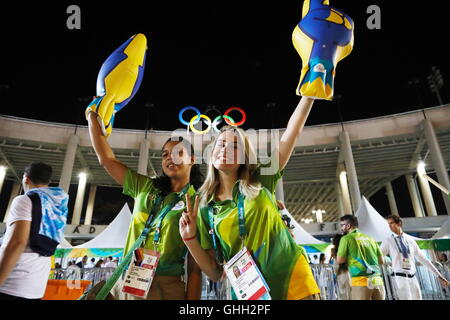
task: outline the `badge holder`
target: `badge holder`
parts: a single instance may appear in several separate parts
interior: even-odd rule
[[[271,300],[271,297],[269,293],[270,290],[255,262],[247,248],[245,247],[235,255],[229,262],[224,265],[225,272],[238,299],[239,300]]]
[[[134,252],[133,258],[127,271],[125,276],[125,280],[122,288],[122,292],[127,293],[140,298],[146,298],[152,283],[160,257],[160,253],[149,249],[138,248]]]
[[[411,262],[409,258],[402,258],[402,269],[407,270],[411,270]]]

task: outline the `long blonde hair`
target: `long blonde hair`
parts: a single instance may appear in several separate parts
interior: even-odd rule
[[[242,194],[248,199],[252,199],[259,195],[261,188],[261,183],[255,179],[254,174],[258,167],[256,155],[255,151],[249,139],[243,130],[239,128],[231,126],[226,126],[221,129],[221,134],[227,131],[233,131],[240,141],[240,145],[242,146],[244,155],[245,155],[244,162],[238,169],[238,180],[240,180],[239,189]],[[214,143],[207,164],[207,173],[205,181],[199,190],[200,194],[200,206],[206,206],[209,199],[213,195],[214,195],[218,188],[220,183],[218,175],[219,175],[218,170],[214,167],[212,158],[213,156],[213,151],[219,139],[217,138]]]

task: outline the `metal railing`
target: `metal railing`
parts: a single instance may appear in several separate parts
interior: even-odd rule
[[[65,269],[59,268],[61,269],[52,269],[50,273],[49,279],[64,280],[88,280],[92,282],[88,289],[100,282],[100,281],[109,279],[113,272],[114,272],[115,268],[88,268],[70,267]]]
[[[321,292],[321,300],[338,300],[339,294],[339,290],[337,282],[337,276],[333,265],[327,264],[310,264],[313,275],[318,285]]]
[[[425,300],[450,300],[450,288],[444,288],[440,283],[437,277],[425,267],[419,264],[416,264],[416,277],[421,289],[422,299]],[[321,298],[324,300],[338,300],[339,294],[339,288],[337,282],[337,277],[333,265],[329,265],[325,264],[321,265],[317,264],[310,264],[312,271],[321,292]],[[385,300],[399,300],[395,283],[391,267],[386,264],[381,267],[386,296]],[[450,279],[450,272],[448,266],[444,266],[437,262],[432,262],[438,270],[446,279]]]
[[[327,264],[311,264],[311,269],[314,277],[321,291],[321,300],[339,300],[341,296],[334,266]],[[107,280],[112,274],[115,268],[86,268],[70,267],[66,269],[52,269],[49,279],[74,280],[88,280],[92,281],[92,286],[103,280]],[[416,267],[417,271],[416,276],[420,286],[423,300],[450,300],[450,288],[446,288],[442,287],[437,277],[424,266],[417,264]],[[214,283],[203,274],[202,281],[202,289],[201,300],[231,300],[230,286],[229,282],[226,278]],[[386,293],[386,300],[399,300],[396,290],[394,278],[391,276],[392,271],[390,266],[383,265],[381,269]],[[443,265],[434,261],[434,264],[439,271],[446,279],[450,279],[450,274],[449,265]]]
[[[202,274],[202,289],[201,300],[231,300],[231,286],[227,278],[224,278],[216,282],[210,281],[206,275]]]

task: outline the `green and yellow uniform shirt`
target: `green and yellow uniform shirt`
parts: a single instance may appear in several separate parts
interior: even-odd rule
[[[181,276],[184,272],[184,262],[187,249],[182,240],[179,231],[179,220],[185,207],[185,198],[183,197],[164,218],[161,228],[160,235],[160,241],[157,250],[161,254],[159,263],[156,271],[156,275],[165,276]],[[134,198],[135,202],[133,212],[133,217],[129,229],[126,244],[124,250],[124,257],[142,233],[149,214],[152,210],[160,191],[154,185],[154,180],[146,176],[141,175],[130,169],[128,169],[123,187],[123,193]],[[148,249],[155,250],[153,239],[155,234],[156,226],[159,220],[161,211],[164,207],[172,202],[178,194],[174,192],[167,195],[158,209],[154,218],[146,241],[142,247]],[[195,196],[195,190],[191,185],[187,192],[194,202]]]
[[[252,254],[270,289],[271,298],[279,300],[284,299],[297,300],[316,293],[320,291],[315,281],[311,270],[303,254],[293,239],[280,215],[275,201],[274,192],[277,181],[283,174],[279,171],[274,175],[261,175],[258,170],[257,177],[265,189],[261,190],[258,196],[252,200],[244,199],[246,237],[245,245]],[[214,210],[214,227],[218,241],[218,245],[222,250],[225,260],[228,261],[242,249],[242,242],[239,236],[238,217],[238,200],[239,180],[233,187],[233,200],[215,201],[211,197],[209,204]],[[209,229],[208,207],[200,208],[200,213],[198,221],[198,235],[202,248],[209,250],[214,248]]]
[[[310,260],[305,249],[302,245],[298,245],[298,246],[305,258],[309,265],[310,261]]]
[[[374,278],[379,285],[383,284],[381,276],[381,271],[378,262],[378,257],[382,256],[381,249],[374,239],[366,235],[361,233],[358,229],[354,229],[346,235],[340,240],[337,256],[346,258],[350,275],[352,279],[352,286],[367,286],[369,277]]]

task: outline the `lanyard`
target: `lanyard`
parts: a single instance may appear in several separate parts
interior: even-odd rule
[[[159,244],[160,239],[160,235],[162,224],[163,221],[168,212],[180,201],[187,192],[191,184],[187,184],[182,190],[174,199],[171,203],[165,206],[160,215],[161,217],[157,223],[154,238],[154,244]]]
[[[156,200],[147,220],[143,231],[140,236],[135,242],[113,273],[96,295],[94,300],[104,300],[119,278],[130,263],[134,254],[134,251],[141,246],[141,244],[145,242],[149,232],[153,218],[161,203],[162,203],[163,198],[160,194]],[[165,216],[170,210],[186,193],[190,185],[188,183],[183,189],[173,202],[168,205],[166,205],[162,211],[162,217],[159,222],[162,223],[162,220]]]
[[[398,241],[401,241],[401,239],[393,235],[394,239],[394,241],[400,253],[404,256],[404,254],[402,250],[400,245],[399,245]],[[406,240],[407,239],[403,237],[404,240],[403,243],[406,248],[407,252],[407,255],[410,255],[410,252],[409,245]]]
[[[209,224],[210,228],[209,232],[212,238],[213,245],[216,255],[217,260],[220,262],[224,261],[224,258],[222,250],[219,250],[219,245],[218,238],[215,231],[214,222],[214,208],[209,205],[208,208],[208,212]],[[238,212],[239,234],[240,238],[244,244],[246,234],[245,221],[245,217],[244,202],[245,198],[239,191],[238,200]]]
[[[238,212],[239,230],[239,234],[242,241],[243,243],[246,235],[245,223],[245,219],[244,202],[245,198],[239,191],[238,198]]]

